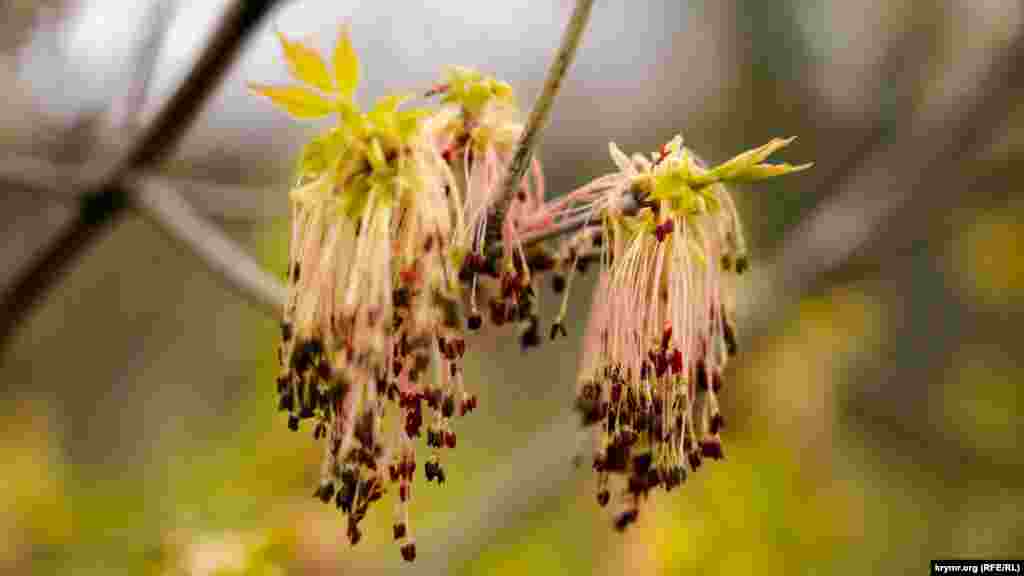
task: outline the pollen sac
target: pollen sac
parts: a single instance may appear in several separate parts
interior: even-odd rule
[[[415,543],[411,542],[406,544],[402,545],[400,549],[402,557],[406,562],[413,562],[416,557],[416,548]]]
[[[556,273],[552,278],[552,289],[556,294],[560,294],[564,292],[566,288],[566,279],[564,275]]]
[[[616,516],[614,526],[617,531],[622,532],[637,520],[639,513],[637,509],[633,508],[621,512]]]
[[[746,254],[740,255],[736,258],[735,265],[736,273],[741,275],[745,273],[749,268],[749,257]]]

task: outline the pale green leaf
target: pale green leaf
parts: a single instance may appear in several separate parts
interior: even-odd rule
[[[289,40],[285,35],[279,32],[278,34],[287,64],[291,75],[296,79],[307,84],[311,85],[324,92],[333,92],[333,85],[325,62],[317,51],[301,42]]]
[[[359,62],[351,41],[350,32],[348,26],[341,26],[333,55],[334,72],[338,95],[345,97],[352,97],[358,84]]]
[[[249,89],[254,93],[268,98],[274,104],[295,118],[303,119],[324,117],[332,113],[332,106],[328,101],[314,91],[297,86],[275,86],[256,84],[250,84]]]

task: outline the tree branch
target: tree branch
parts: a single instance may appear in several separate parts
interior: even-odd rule
[[[276,3],[276,0],[237,0],[229,8],[216,31],[192,71],[155,120],[144,132],[139,142],[123,159],[106,179],[82,199],[78,218],[45,248],[43,254],[28,266],[3,293],[0,311],[0,351],[4,350],[15,329],[48,290],[60,280],[65,270],[79,258],[124,212],[128,205],[128,192],[121,181],[127,174],[156,164],[172,151],[232,62],[244,40]]]
[[[574,58],[580,41],[588,23],[594,0],[577,0],[569,21],[563,33],[560,45],[549,68],[542,91],[532,108],[511,162],[503,180],[501,193],[493,208],[493,217],[490,221],[486,233],[486,242],[488,246],[495,244],[499,237],[502,224],[510,202],[516,191],[520,187],[523,176],[531,161],[533,149],[539,140],[540,133],[546,124],[553,104],[568,69]]]

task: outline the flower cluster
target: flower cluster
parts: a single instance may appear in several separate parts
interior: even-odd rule
[[[755,180],[805,169],[810,165],[762,164],[763,159],[792,140],[776,140],[709,170],[676,137],[649,159],[639,154],[629,158],[612,143],[609,150],[620,171],[600,178],[548,206],[543,216],[557,220],[581,216],[598,224],[568,239],[562,249],[575,263],[586,257],[601,260],[601,271],[585,341],[575,404],[586,426],[595,426],[600,448],[593,460],[599,483],[598,502],[604,507],[615,497],[615,526],[622,530],[638,518],[640,500],[658,485],[672,491],[706,460],[724,458],[720,434],[724,424],[718,402],[724,367],[737,348],[732,312],[733,274],[742,274],[749,264],[737,211],[725,183]],[[562,323],[568,292],[551,333],[554,338]],[[556,276],[556,291],[564,289],[565,276]],[[640,209],[627,213],[623,208],[633,201]],[[579,266],[568,267],[569,280]]]
[[[415,545],[409,525],[408,508],[417,463],[415,440],[424,434],[434,452],[424,465],[428,481],[445,482],[439,451],[457,445],[452,420],[474,409],[477,400],[464,389],[460,361],[465,351],[464,321],[459,303],[458,272],[451,257],[461,210],[454,173],[424,123],[426,111],[398,109],[408,97],[386,96],[367,112],[361,112],[352,99],[359,68],[346,31],[335,48],[333,78],[315,50],[281,37],[292,74],[307,86],[252,88],[298,118],[337,115],[339,123],[311,141],[302,152],[291,200],[291,234],[288,272],[289,294],[282,325],[278,386],[280,409],[289,413],[288,427],[297,431],[301,420],[312,420],[314,437],[326,441],[322,478],[315,495],[325,502],[334,502],[348,517],[348,537],[353,544],[361,539],[359,524],[371,505],[382,498],[388,483],[397,484],[400,498],[393,533],[406,560],[415,558]]]
[[[311,140],[303,149],[292,189],[287,301],[283,314],[277,385],[280,410],[288,413],[288,427],[296,431],[305,420],[326,448],[316,498],[333,503],[347,516],[350,543],[361,540],[360,522],[390,486],[397,486],[398,501],[393,534],[407,562],[417,555],[408,515],[421,435],[431,451],[422,464],[427,482],[445,483],[441,452],[458,444],[453,419],[472,411],[478,402],[464,387],[461,361],[466,352],[467,331],[479,330],[486,319],[495,326],[517,322],[524,349],[541,343],[535,277],[549,272],[564,300],[549,336],[565,335],[564,320],[573,274],[598,261],[601,271],[579,376],[577,405],[585,425],[596,427],[601,447],[595,458],[602,506],[615,499],[620,530],[638,518],[639,503],[654,487],[675,488],[705,460],[723,457],[718,394],[726,361],[736,350],[731,277],[749,266],[738,212],[724,184],[770,177],[807,168],[762,161],[790,140],[776,140],[709,170],[675,139],[650,157],[625,155],[612,143],[611,154],[619,169],[553,201],[545,202],[542,169],[538,161],[517,185],[509,209],[496,212],[508,166],[524,129],[509,85],[471,70],[454,66],[424,97],[441,96],[439,105],[429,109],[404,107],[412,96],[387,96],[364,113],[354,101],[359,65],[346,29],[341,30],[330,68],[315,49],[280,36],[285,59],[298,86],[252,85],[252,90],[296,118],[336,118],[337,122]],[[545,232],[575,222],[582,226],[553,253],[524,243],[524,235]],[[501,250],[486,245],[488,222],[501,213]]]

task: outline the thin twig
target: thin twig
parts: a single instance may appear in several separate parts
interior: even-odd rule
[[[278,1],[274,0],[237,0],[228,9],[217,30],[190,74],[153,122],[144,132],[139,142],[124,158],[103,182],[83,198],[77,219],[45,248],[43,254],[18,275],[11,286],[4,291],[0,311],[0,352],[5,349],[13,332],[35,304],[60,280],[64,272],[123,214],[129,203],[128,191],[120,182],[127,174],[156,164],[172,151],[236,56],[244,40]]]
[[[81,164],[55,162],[31,156],[12,154],[0,157],[0,186],[6,191],[23,194],[41,201],[52,202],[73,209],[89,189],[89,183],[97,181],[95,176],[103,166],[103,160]],[[268,187],[221,183],[205,179],[146,172],[133,173],[133,180],[170,187],[180,192],[200,214],[206,217],[227,221],[256,223],[278,216],[272,209],[259,207],[263,198],[275,191]]]
[[[510,202],[516,191],[520,187],[523,176],[531,161],[533,150],[539,140],[540,133],[546,124],[553,104],[568,69],[574,58],[583,33],[586,29],[594,0],[577,0],[569,21],[562,35],[561,43],[549,68],[542,91],[532,108],[511,162],[503,180],[501,192],[494,205],[493,216],[489,223],[486,233],[487,245],[494,244],[500,234],[501,227]]]
[[[536,232],[525,234],[519,239],[525,249],[548,240],[556,239],[576,232],[589,225],[596,225],[600,223],[594,220],[593,216],[589,214],[582,214],[567,218],[556,224]],[[623,196],[619,209],[623,215],[632,215],[642,206],[633,193],[628,193]],[[499,241],[488,245],[486,252],[487,258],[499,258],[504,244]]]
[[[111,108],[114,116],[113,123],[119,129],[131,129],[136,126],[149,94],[159,55],[176,8],[176,0],[157,0],[147,10],[130,66],[128,86],[123,95],[116,96]]]

